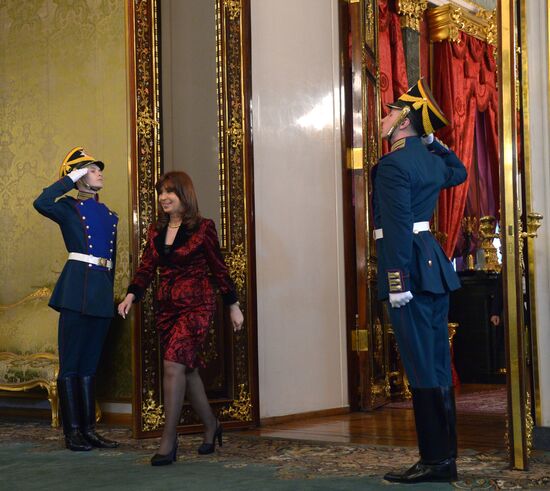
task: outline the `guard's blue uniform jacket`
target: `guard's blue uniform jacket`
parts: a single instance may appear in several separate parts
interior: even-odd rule
[[[94,199],[80,200],[68,196],[55,200],[75,187],[70,177],[66,176],[46,188],[34,202],[34,207],[43,215],[58,223],[68,252],[87,254],[110,260],[113,266],[110,272],[106,267],[73,260],[68,260],[55,286],[49,305],[56,310],[60,311],[64,309],[74,311],[87,316],[110,318],[114,317],[114,299],[113,290],[116,254],[116,244],[118,216],[103,204]]]
[[[386,299],[389,293],[412,291],[413,297],[409,303],[399,308],[389,307],[389,314],[402,361],[412,388],[448,387],[452,384],[447,324],[449,293],[461,285],[450,261],[430,231],[413,232],[413,223],[418,222],[428,222],[432,216],[441,189],[457,185],[465,181],[467,174],[464,166],[453,152],[437,141],[426,147],[419,137],[408,137],[391,147],[401,147],[381,158],[373,171],[373,203],[375,218],[375,227],[383,229],[383,238],[377,240],[379,299]]]
[[[460,288],[460,282],[449,260],[438,242],[429,231],[413,233],[413,223],[431,220],[441,189],[455,186],[464,182],[467,176],[466,169],[454,152],[436,140],[428,146],[424,145],[419,137],[408,137],[402,140],[399,148],[381,157],[372,172],[373,202],[375,228],[383,230],[383,238],[376,241],[378,265],[378,289],[379,299],[388,299],[388,293],[410,292],[427,292],[437,294],[448,292]]]

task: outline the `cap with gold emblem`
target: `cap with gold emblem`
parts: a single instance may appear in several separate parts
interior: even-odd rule
[[[409,118],[415,128],[421,136],[430,134],[450,123],[435,100],[427,83],[421,77],[418,82],[392,104],[387,104],[388,107],[402,110],[407,108]]]
[[[61,178],[65,176],[73,170],[82,168],[92,164],[97,165],[102,171],[104,168],[104,163],[87,154],[82,147],[75,147],[67,154],[62,163],[59,172],[59,177]]]

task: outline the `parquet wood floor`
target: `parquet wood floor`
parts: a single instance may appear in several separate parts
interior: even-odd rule
[[[414,417],[412,409],[399,409],[382,408],[369,412],[352,412],[345,414],[321,417],[316,417],[263,426],[244,433],[272,437],[320,441],[398,446],[416,446],[416,435],[414,427]],[[475,414],[460,414],[456,415],[458,422],[457,427],[459,448],[484,451],[505,449],[504,437],[506,424],[504,415]],[[495,389],[494,385],[462,387],[466,391]]]

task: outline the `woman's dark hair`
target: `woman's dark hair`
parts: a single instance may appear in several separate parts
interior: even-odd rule
[[[181,202],[183,208],[182,225],[188,230],[194,230],[202,218],[198,208],[198,203],[193,183],[189,175],[181,171],[173,171],[165,174],[160,177],[155,186],[158,195],[160,195],[163,189],[168,192],[174,192]],[[169,220],[169,215],[164,212],[161,206],[159,206],[158,216],[156,226],[158,230],[162,230],[167,224]]]

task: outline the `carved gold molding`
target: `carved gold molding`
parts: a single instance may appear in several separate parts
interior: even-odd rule
[[[48,298],[52,293],[51,289],[46,287],[42,287],[28,295],[16,302],[11,304],[0,304],[0,312],[14,308],[18,306],[31,300],[36,299]]]
[[[459,42],[459,33],[462,32],[495,46],[497,41],[496,11],[490,11],[481,9],[475,14],[468,11],[452,3],[450,3],[439,7],[428,9],[428,18],[430,41],[439,41],[448,40],[454,42]]]
[[[375,26],[376,19],[375,16],[373,4],[373,1],[367,0],[365,15],[365,41],[368,46],[372,47],[374,42],[375,32],[376,31]]]
[[[428,6],[428,0],[397,0],[397,11],[400,17],[401,26],[412,29],[420,33],[420,24],[423,18],[424,13]]]
[[[246,283],[247,257],[245,253],[243,244],[239,244],[233,248],[233,250],[230,254],[226,255],[225,260],[231,277],[236,287],[239,292],[243,291]]]
[[[158,403],[153,391],[149,389],[146,399],[142,403],[142,408],[141,412],[142,420],[142,426],[144,431],[152,431],[161,427],[164,423],[165,416],[164,414],[163,405]]]
[[[533,446],[533,433],[535,425],[534,420],[531,413],[531,399],[530,394],[527,390],[525,401],[525,419],[526,441],[526,450],[527,458],[530,458]],[[509,419],[507,417],[505,427],[504,440],[507,452],[508,457],[510,457],[511,450],[510,437],[510,428]]]
[[[239,387],[239,397],[233,401],[233,403],[227,408],[221,410],[219,415],[224,418],[234,419],[240,421],[252,421],[252,404],[250,395],[246,388],[245,384],[241,384]]]
[[[534,425],[534,420],[531,413],[531,399],[530,394],[528,391],[526,394],[525,408],[526,414],[525,422],[526,426],[527,456],[529,458],[530,458],[533,446],[533,432],[535,424]]]
[[[241,1],[239,0],[225,0],[225,5],[228,10],[230,19],[234,21],[235,20],[236,20],[240,17],[241,9]]]

